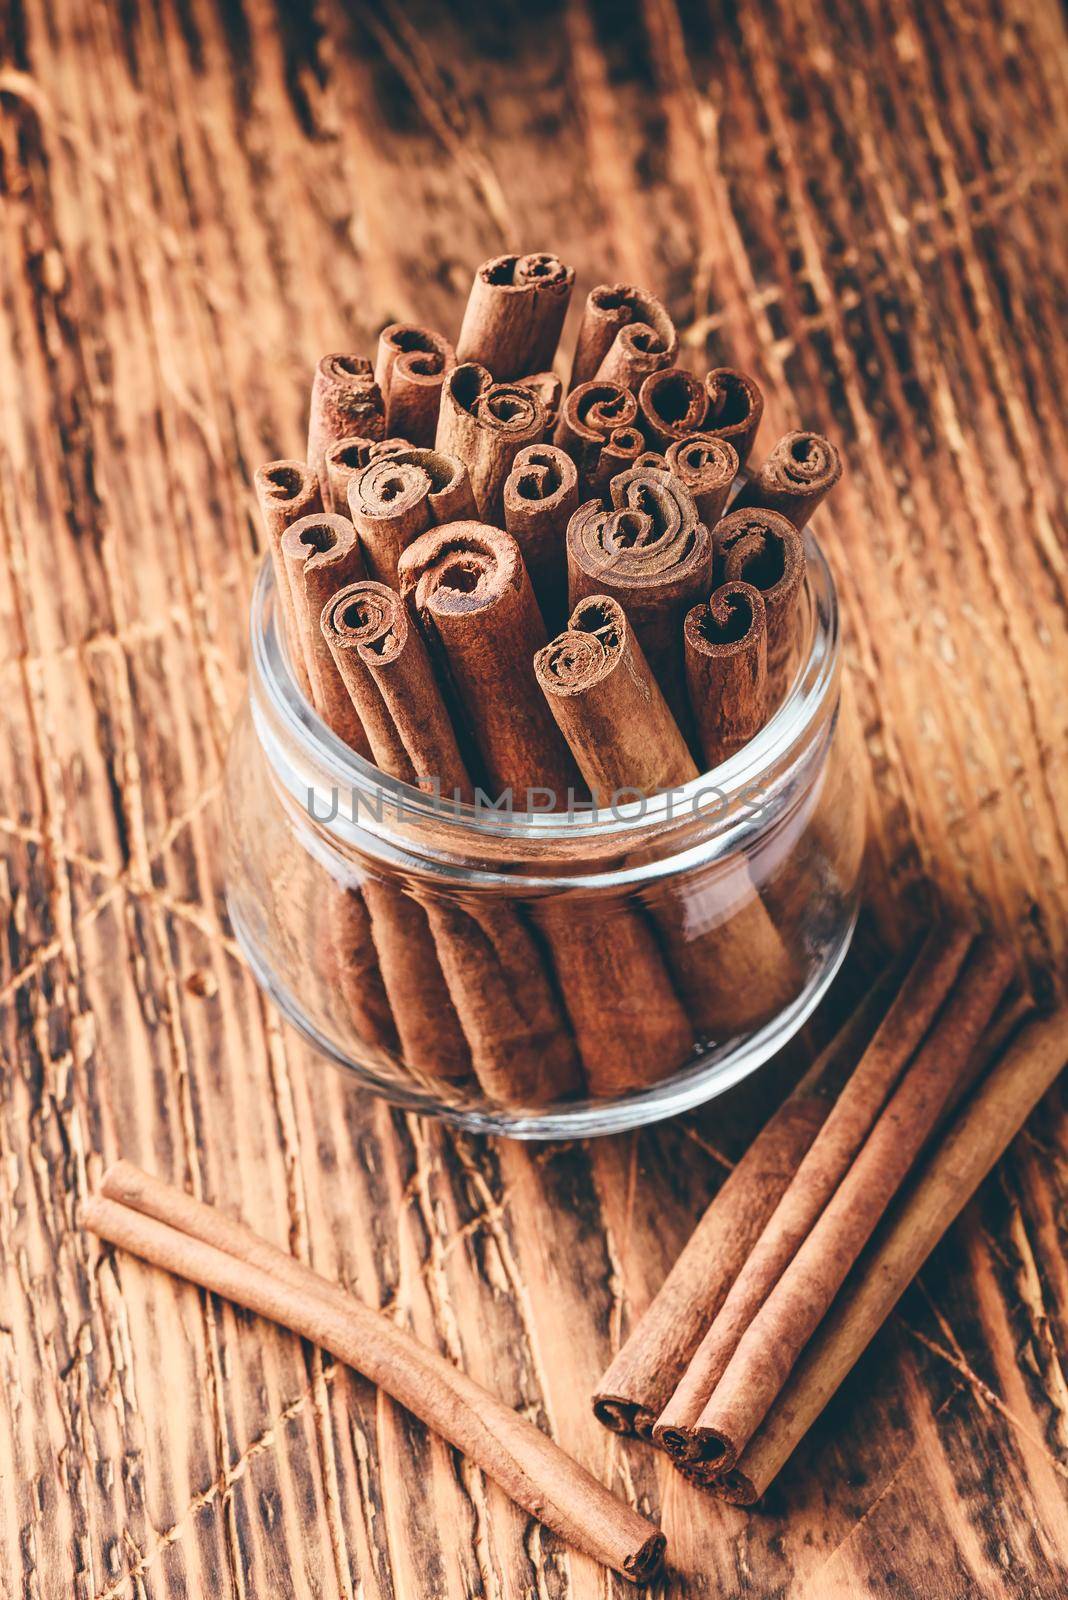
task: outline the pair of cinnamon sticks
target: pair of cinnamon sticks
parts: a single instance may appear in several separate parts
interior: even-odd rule
[[[873,994],[759,1135],[725,1183],[649,1308],[605,1374],[593,1402],[605,1426],[651,1440],[665,1450],[688,1479],[745,1505],[758,1500],[945,1230],[1056,1076],[1065,1058],[1065,1015],[1019,1023],[1019,1009],[1011,1006],[991,1032],[1013,966],[1004,948],[962,931],[932,933],[874,1031],[873,1016],[886,1003],[886,992]],[[860,1056],[850,1076],[843,1069]]]
[[[615,1497],[541,1431],[412,1335],[236,1220],[122,1160],[107,1170],[99,1193],[85,1200],[83,1224],[104,1240],[310,1340],[369,1379],[487,1473],[513,1501],[568,1542],[636,1583],[648,1583],[661,1567],[665,1537],[639,1513]]]
[[[463,802],[511,795],[515,808],[564,809],[587,795],[602,805],[683,785],[732,754],[758,731],[787,683],[799,634],[804,555],[799,529],[841,473],[836,451],[816,434],[787,435],[744,491],[749,505],[723,515],[764,409],[757,384],[729,368],[699,380],[675,366],[677,335],[658,300],[626,285],[593,289],[584,308],[568,395],[551,369],[575,274],[550,254],[500,257],[478,269],[456,347],[432,330],[395,323],[382,332],[374,364],[354,354],[324,357],[313,380],[306,462],[274,461],[255,475],[289,652],[299,683],[334,734],[391,776]],[[317,909],[333,991],[358,1037],[403,1062],[415,1081],[460,1094],[475,1084],[491,1099],[517,1107],[637,1090],[677,1070],[700,1037],[726,1038],[769,1019],[800,987],[794,961],[743,864],[727,862],[701,891],[705,908],[696,930],[684,883],[647,911],[546,901],[529,913],[504,898],[465,902],[399,888],[370,871]]]

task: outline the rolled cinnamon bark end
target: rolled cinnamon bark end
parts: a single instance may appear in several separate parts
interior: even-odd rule
[[[713,769],[754,737],[767,719],[767,626],[764,602],[758,590],[748,583],[731,582],[716,589],[707,605],[695,607],[685,617],[683,628],[687,688],[706,768]]]
[[[636,397],[621,385],[598,382],[580,383],[564,400],[557,423],[554,438],[555,445],[569,454],[578,468],[580,495],[590,496],[600,492],[593,484],[604,480],[598,474],[602,453],[611,448],[615,452],[614,461],[629,453],[636,456],[645,448],[644,437],[634,425],[638,414]]]
[[[323,509],[342,515],[348,515],[348,493],[350,484],[362,473],[371,461],[409,446],[409,441],[399,438],[379,440],[354,435],[332,442],[323,454],[327,488]]]
[[[651,372],[674,364],[678,350],[678,339],[674,324],[661,302],[654,296],[633,285],[597,285],[588,295],[578,337],[570,384],[570,389],[597,378],[635,390]]]
[[[644,436],[637,426],[615,428],[607,439],[601,451],[594,470],[580,480],[580,490],[583,495],[604,499],[610,495],[611,483],[615,477],[639,464],[641,457],[647,454]]]
[[[254,486],[267,538],[268,549],[274,570],[276,601],[282,621],[282,632],[295,677],[306,696],[311,697],[311,685],[304,659],[304,653],[289,578],[282,553],[282,539],[287,529],[295,522],[322,509],[322,499],[317,477],[307,463],[280,459],[257,468],[254,477]]]
[[[694,500],[680,480],[656,470],[632,468],[611,480],[611,510],[593,502],[581,506],[569,523],[567,539],[570,602],[573,607],[583,598],[607,593],[622,605],[661,691],[685,736],[690,733],[690,710],[686,694],[681,625],[686,612],[711,591],[713,553],[711,536],[699,518]]]
[[[548,630],[556,628],[567,612],[566,529],[578,503],[578,476],[576,467],[566,452],[546,443],[525,447],[516,456],[503,490],[504,527],[518,544]]]
[[[652,374],[643,381],[638,392],[639,424],[650,447],[662,449],[697,432],[703,427],[709,408],[709,397],[705,386],[691,372],[679,367],[665,367]]]
[[[776,511],[787,518],[799,531],[803,528],[813,513],[842,477],[842,465],[838,451],[830,441],[816,433],[795,430],[781,438],[738,497],[737,507],[753,506]]]
[[[470,802],[473,792],[447,710],[422,639],[398,593],[380,583],[365,581],[348,585],[328,602],[320,621],[340,673],[359,712],[379,766],[396,778],[436,789],[447,797]]]
[[[495,526],[503,522],[503,490],[514,459],[523,447],[542,440],[545,432],[545,411],[534,389],[522,385],[494,383],[485,368],[473,361],[456,366],[446,377],[443,387],[436,443],[437,450],[459,458],[466,464],[479,517]]]
[[[374,375],[384,400],[386,432],[409,439],[416,446],[432,446],[435,439],[444,376],[456,363],[456,354],[451,344],[434,330],[413,324],[393,323],[380,333]]]
[[[666,467],[679,477],[693,495],[701,519],[709,529],[713,529],[722,516],[731,487],[739,469],[738,453],[728,441],[706,432],[698,432],[669,444],[666,453]]]
[[[457,357],[462,362],[480,362],[499,380],[512,380],[551,368],[573,288],[575,270],[548,252],[521,255],[504,255],[483,263],[476,272],[457,343]]]
[[[621,604],[607,595],[595,595],[580,602],[571,616],[569,628],[538,652],[533,661],[536,679],[598,805],[612,804],[613,796],[626,788],[625,798],[680,786],[699,775],[686,743],[652,673]]]
[[[329,598],[342,586],[366,575],[355,529],[349,519],[322,512],[293,524],[283,537],[282,550],[293,596],[294,606],[315,708],[334,733],[364,757],[370,756],[370,746],[361,721],[336,667],[320,626],[320,616]]]
[[[537,397],[545,413],[545,430],[547,435],[552,433],[556,425],[562,401],[563,389],[562,380],[553,369],[520,377],[515,380],[517,385],[531,390]]]
[[[705,385],[708,395],[708,408],[702,431],[711,433],[730,442],[737,452],[740,464],[744,467],[752,449],[764,410],[763,394],[753,378],[739,370],[725,367],[711,370],[706,376]]]
[[[789,520],[774,511],[747,509],[729,513],[714,529],[717,565],[722,582],[747,582],[761,592],[766,610],[768,697],[769,710],[777,704],[787,688],[799,635],[801,595],[805,574],[804,542]]]
[[[693,1429],[700,1456],[726,1471],[733,1467],[780,1394],[805,1347],[946,1108],[956,1084],[1006,988],[1014,968],[1010,952],[990,939],[979,940],[946,1004],[822,1214],[743,1335]]]
[[[325,451],[335,440],[355,436],[381,439],[384,435],[385,418],[382,394],[374,378],[370,362],[357,355],[335,353],[323,357],[317,365],[311,393],[307,455],[308,463],[317,475],[324,498],[329,494],[324,461]]]
[[[412,604],[426,634],[440,646],[491,786],[502,796],[510,790],[519,809],[539,806],[535,796],[549,795],[551,803],[541,809],[563,809],[580,782],[577,769],[538,688],[532,664],[535,653],[546,641],[544,625],[517,542],[507,532],[475,522],[457,522],[424,534],[403,552],[398,567],[401,591]]]
[[[444,522],[470,519],[475,513],[475,503],[466,466],[460,458],[434,450],[409,447],[372,460],[349,489],[348,508],[360,538],[368,570],[375,581],[395,587],[397,580],[397,563],[404,548],[429,527]]]

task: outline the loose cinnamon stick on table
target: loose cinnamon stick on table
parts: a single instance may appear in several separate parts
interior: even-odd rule
[[[1068,1059],[1068,1011],[1062,1008],[1048,1017],[1035,1017],[1025,1022],[994,1067],[959,1111],[947,1134],[929,1154],[916,1179],[878,1233],[800,1359],[787,1384],[735,1466],[713,1486],[734,1503],[749,1505],[759,1500],[877,1332],[941,1238],[1023,1126],[1028,1116],[1055,1082]]]
[[[475,517],[476,507],[466,465],[457,457],[432,449],[409,448],[372,460],[349,488],[348,510],[358,533],[368,572],[375,580],[394,587],[397,581],[397,563],[402,550],[430,526]]]
[[[282,630],[292,668],[302,691],[310,697],[310,683],[305,662],[289,579],[282,554],[282,540],[287,528],[297,521],[322,509],[322,500],[318,480],[311,468],[304,462],[280,460],[261,465],[255,472],[254,485],[267,537],[268,549],[274,570],[276,601],[282,621]]]
[[[706,432],[698,432],[684,438],[676,440],[668,446],[665,459],[667,468],[680,478],[693,495],[701,519],[711,531],[722,516],[731,487],[739,469],[738,453],[728,441]]]
[[[798,638],[802,588],[805,575],[804,545],[795,527],[777,512],[752,509],[729,512],[714,528],[716,562],[720,582],[746,581],[761,592],[765,605],[767,628],[768,709],[773,709],[787,689]]]
[[[637,417],[637,400],[629,390],[617,384],[596,381],[584,383],[572,389],[561,407],[554,436],[556,446],[570,454],[579,472],[580,497],[599,494],[605,474],[601,466],[602,455],[608,452],[613,473],[624,458],[632,459],[645,450],[645,439],[635,425]]]
[[[708,395],[708,409],[702,430],[728,441],[737,452],[741,466],[745,466],[753,446],[763,413],[764,401],[761,390],[750,376],[736,369],[724,367],[714,369],[706,375],[705,384]]]
[[[600,1380],[592,1402],[596,1417],[614,1431],[651,1439],[654,1426],[766,1222],[824,1122],[850,1066],[873,1031],[898,979],[893,969],[874,984],[858,1008],[758,1134],[716,1194],[651,1304],[633,1325],[628,1338]]]
[[[695,1426],[746,1331],[834,1195],[957,979],[972,940],[969,931],[937,928],[930,933],[898,993],[734,1281],[656,1425],[653,1438],[673,1455],[684,1460],[700,1456]]]
[[[793,431],[781,438],[758,470],[739,494],[735,509],[751,506],[778,512],[800,530],[841,478],[842,466],[838,451],[826,438],[813,432]]]
[[[722,1375],[691,1428],[675,1422],[671,1437],[660,1436],[665,1444],[729,1471],[759,1427],[856,1259],[874,1231],[945,1108],[956,1082],[1007,986],[1014,965],[1009,952],[989,939],[976,945],[950,997],[827,1206],[743,1334]]]
[[[522,384],[495,383],[485,367],[470,361],[453,368],[443,384],[435,449],[461,459],[467,466],[479,517],[496,526],[503,518],[503,488],[516,455],[525,446],[543,440],[547,416],[535,390]]]
[[[122,1162],[105,1174],[103,1194],[88,1198],[83,1208],[83,1225],[105,1240],[280,1325],[327,1350],[366,1377],[483,1469],[516,1503],[570,1543],[635,1582],[650,1582],[661,1564],[665,1537],[627,1504],[617,1499],[536,1427],[400,1327],[238,1222]]]
[[[320,512],[294,523],[283,536],[282,549],[315,707],[335,734],[365,758],[371,752],[362,724],[341,681],[318,622],[327,599],[341,586],[365,575],[363,559],[355,529],[347,518]]]
[[[762,595],[750,584],[734,582],[716,588],[707,604],[694,607],[684,618],[683,633],[687,689],[706,770],[713,769],[753,738],[767,720],[767,621]]]
[[[483,263],[476,272],[457,343],[458,360],[482,363],[498,381],[512,380],[551,368],[573,288],[575,270],[548,252],[520,255],[504,255]]]
[[[625,610],[654,675],[680,727],[688,734],[691,726],[683,657],[682,622],[687,611],[710,592],[712,586],[713,552],[711,536],[699,519],[693,498],[679,480],[652,469],[633,468],[612,479],[610,508],[591,502],[580,507],[569,523],[567,538],[570,604],[602,592],[618,600]]]
[[[578,504],[578,474],[572,459],[563,451],[547,443],[525,447],[516,456],[503,490],[504,526],[518,544],[548,630],[559,626],[567,612],[566,527]]]
[[[674,364],[678,349],[677,333],[670,317],[658,298],[631,285],[596,285],[587,298],[578,337],[569,388],[597,379],[635,390],[651,372]]]
[[[307,458],[319,481],[324,500],[329,492],[324,460],[325,450],[336,440],[353,436],[383,438],[385,422],[383,398],[374,378],[370,362],[360,356],[336,353],[322,357],[317,365],[311,393]]]
[[[456,363],[456,354],[451,344],[441,335],[430,329],[413,324],[393,323],[384,328],[379,337],[374,376],[383,397],[385,412],[385,428],[388,433],[407,438],[415,446],[428,447],[434,444],[440,405],[440,394],[445,375]]]
[[[533,671],[533,655],[546,642],[545,629],[517,543],[507,532],[475,522],[458,522],[424,534],[404,551],[399,562],[400,591],[410,599],[426,635],[440,646],[464,714],[476,742],[489,783],[499,796],[510,788],[521,810],[528,792],[550,793],[556,801],[550,809],[565,809],[569,792],[579,788],[578,770],[538,688]]]
[[[654,372],[643,381],[638,392],[639,424],[650,447],[665,449],[674,442],[679,442],[702,429],[709,407],[709,395],[703,383],[690,372],[680,367],[667,367]]]

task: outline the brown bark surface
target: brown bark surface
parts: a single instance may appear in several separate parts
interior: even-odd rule
[[[222,1205],[413,1330],[538,1424],[669,1534],[672,1600],[1053,1596],[1065,1590],[1068,1140],[1062,1089],[1046,1100],[777,1478],[773,1506],[756,1517],[708,1500],[646,1445],[609,1435],[590,1412],[592,1389],[785,1079],[779,1066],[730,1102],[634,1136],[546,1150],[464,1138],[364,1100],[280,1024],[241,963],[221,902],[220,765],[244,678],[247,598],[264,544],[251,479],[259,463],[304,455],[312,369],[326,351],[374,351],[383,324],[415,321],[455,338],[475,265],[505,251],[552,249],[577,269],[559,368],[567,374],[581,305],[595,283],[637,283],[659,296],[677,322],[684,365],[752,372],[767,403],[755,463],[789,429],[816,428],[842,450],[844,478],[813,523],[839,578],[849,672],[867,742],[870,843],[865,933],[844,992],[876,943],[898,947],[919,922],[925,879],[961,908],[974,903],[1040,968],[1062,974],[1068,952],[1064,658],[1068,566],[1055,515],[1067,487],[1065,357],[1056,311],[1068,268],[1058,167],[1067,132],[1063,20],[1050,0],[720,4],[468,8],[362,3],[116,6],[39,0],[8,8],[0,73],[0,602],[2,886],[0,1172],[0,1567],[7,1589],[48,1600],[311,1599],[619,1600],[630,1588],[528,1521],[498,1489],[367,1384],[309,1347],[124,1257],[103,1257],[73,1222],[90,1152],[125,1155]]]

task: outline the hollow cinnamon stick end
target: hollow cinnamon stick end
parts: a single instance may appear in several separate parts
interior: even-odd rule
[[[623,1397],[598,1394],[593,1397],[592,1405],[595,1418],[604,1426],[611,1431],[624,1436],[634,1436],[638,1433],[635,1425],[637,1412],[640,1408],[633,1402]]]
[[[630,1555],[625,1559],[621,1569],[623,1575],[632,1582],[638,1584],[648,1584],[659,1574],[662,1568],[666,1549],[666,1537],[661,1531],[655,1531]]]

